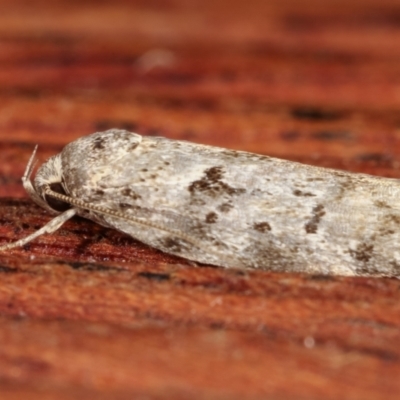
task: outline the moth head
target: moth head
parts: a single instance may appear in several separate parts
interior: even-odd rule
[[[36,195],[35,197],[30,190],[24,185],[28,192],[36,203],[51,211],[59,213],[71,208],[71,205],[67,203],[48,195],[46,192],[49,189],[54,192],[64,195],[67,195],[67,191],[65,185],[63,177],[63,171],[61,159],[61,153],[52,157],[47,161],[41,165],[36,174],[33,185],[33,189]]]

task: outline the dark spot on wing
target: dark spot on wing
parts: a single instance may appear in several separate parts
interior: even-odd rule
[[[131,151],[135,149],[139,144],[138,142],[135,142],[133,143],[129,146],[128,151]]]
[[[223,168],[219,166],[215,167],[213,167],[206,170],[205,173],[206,176],[209,181],[215,183],[222,179],[223,175]]]
[[[324,181],[324,178],[320,177],[312,177],[305,179],[310,182],[319,181]]]
[[[373,255],[373,251],[374,247],[372,244],[364,243],[358,243],[356,250],[350,249],[349,250],[350,255],[355,259],[355,260],[360,261],[365,263],[369,261]]]
[[[202,223],[197,221],[193,221],[193,223],[188,228],[188,229],[190,233],[193,237],[197,237],[203,239],[205,239],[209,230],[209,227],[206,225]]]
[[[103,150],[105,147],[105,142],[104,138],[100,137],[98,137],[94,140],[93,145],[93,150]]]
[[[193,205],[202,206],[206,204],[206,200],[205,202],[203,199],[196,197],[198,198],[194,198],[191,200],[191,204]]]
[[[95,195],[102,196],[104,195],[104,191],[100,189],[98,189],[94,191]]]
[[[339,177],[345,178],[349,178],[349,173],[344,172],[335,170],[330,170],[331,174],[336,176]]]
[[[379,208],[386,208],[388,209],[393,208],[385,202],[381,200],[376,200],[375,202],[374,200],[374,205]]]
[[[218,206],[217,209],[222,212],[226,213],[230,211],[233,207],[233,204],[229,202],[225,202],[227,203],[224,203]]]
[[[252,255],[252,262],[250,266],[262,269],[267,271],[290,272],[301,271],[303,267],[301,265],[298,261],[298,257],[297,253],[298,251],[297,247],[293,247],[289,246],[285,248],[278,247],[277,245],[267,239],[260,242],[256,242],[252,247],[248,249],[248,253]]]
[[[239,157],[241,153],[237,151],[231,150],[225,150],[221,152],[224,156],[228,157],[237,158]]]
[[[234,160],[243,161],[247,161],[251,160],[255,161],[262,160],[267,161],[271,161],[271,157],[258,154],[241,151],[229,150],[223,150],[220,152],[221,156],[221,157],[230,158]]]
[[[231,196],[243,194],[246,190],[242,188],[235,188],[222,181],[224,171],[221,166],[215,166],[217,167],[212,167],[204,171],[204,176],[199,180],[193,182],[189,185],[188,189],[191,194],[194,195],[202,193],[211,197],[216,197],[220,195],[226,194]]]
[[[307,233],[316,233],[318,229],[318,225],[325,214],[324,208],[322,204],[319,204],[313,208],[313,215],[311,219],[306,223],[304,227]]]
[[[384,214],[384,215],[380,221],[379,226],[377,231],[380,237],[385,236],[391,235],[395,233],[400,229],[399,224],[400,226],[400,216],[395,214]],[[386,209],[390,209],[390,206],[386,205],[381,205],[382,208]]]
[[[394,234],[395,232],[395,231],[391,229],[388,229],[380,231],[381,236],[385,236]]]
[[[296,196],[311,197],[316,196],[316,195],[310,192],[306,192],[296,189],[298,190],[294,190],[293,193]]]
[[[137,200],[142,198],[141,196],[131,189],[129,188],[124,188],[121,193],[122,195],[133,199],[133,200]]]
[[[120,204],[119,202],[119,208],[124,209],[132,208],[132,205],[130,204],[121,202]]]
[[[271,231],[271,227],[269,223],[265,221],[264,222],[256,223],[253,226],[254,229],[260,232],[264,233],[270,231]]]
[[[346,174],[339,171],[332,171],[331,173],[337,177],[340,178],[337,182],[338,193],[336,197],[337,201],[341,199],[349,192],[356,190],[358,184],[356,179]]]
[[[218,216],[215,212],[211,212],[207,214],[205,219],[206,223],[214,223],[218,220]]]
[[[389,223],[396,223],[394,224],[399,225],[400,223],[400,215],[390,214],[385,216],[385,220]]]
[[[178,253],[182,251],[182,247],[180,242],[176,239],[174,238],[168,237],[164,239],[162,245],[169,251],[173,252]]]

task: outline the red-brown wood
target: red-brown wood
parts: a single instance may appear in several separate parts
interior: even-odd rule
[[[400,178],[400,6],[391,0],[364,0],[214,1],[157,0],[112,2],[0,0],[0,244],[23,237],[45,224],[52,217],[26,198],[20,179],[35,144],[39,144],[38,157],[42,161],[79,136],[112,127],[272,155],[311,164]],[[23,248],[0,253],[0,399],[22,399],[267,399],[398,399],[400,391],[400,282],[395,279],[378,279],[307,276],[196,266],[185,260],[158,252],[120,233],[76,217],[53,234],[42,237]]]

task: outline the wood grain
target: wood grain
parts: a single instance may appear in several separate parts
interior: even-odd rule
[[[400,178],[400,6],[389,0],[341,0],[235,1],[219,0],[55,1],[0,1],[0,244],[23,237],[45,224],[52,217],[28,200],[19,181],[35,144],[39,144],[40,161],[60,151],[65,144],[82,135],[113,127],[271,155],[316,165]],[[24,247],[0,254],[0,391],[2,399],[245,399],[397,399],[400,392],[400,285],[397,279],[335,278],[224,269],[190,264],[185,260],[160,253],[124,235],[76,217],[52,235],[46,235]]]

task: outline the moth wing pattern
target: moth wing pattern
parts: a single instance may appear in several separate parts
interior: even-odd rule
[[[225,267],[256,268],[288,272],[292,271],[322,274],[400,276],[400,252],[397,247],[400,240],[400,209],[399,204],[400,186],[398,180],[316,167],[256,154],[158,137],[148,137],[121,130],[114,129],[82,137],[67,145],[59,155],[54,156],[38,170],[33,184],[25,177],[24,186],[36,202],[57,213],[66,205],[74,209],[57,220],[63,222],[75,213],[106,226],[119,230],[157,249],[195,261]]]
[[[92,214],[91,219],[122,231],[158,249],[196,261],[218,265],[278,270],[335,273],[347,275],[360,274],[377,269],[387,260],[384,251],[388,242],[394,243],[400,239],[398,224],[400,214],[393,204],[399,193],[398,181],[320,168],[260,155],[162,138],[143,137],[122,131],[99,134],[108,145],[101,146],[97,155],[98,141],[92,139],[84,150],[96,162],[84,164],[85,172],[90,178],[89,183],[73,184],[72,194],[93,203],[151,222],[155,228],[132,224],[127,220]],[[394,253],[387,272],[391,274],[400,262],[400,256]],[[382,211],[384,199],[388,202],[390,213],[385,215]],[[68,157],[62,165],[75,165]],[[103,161],[104,147],[108,148],[107,159]],[[65,175],[85,175],[77,172]],[[386,235],[378,235],[377,228]],[[71,153],[76,157],[75,148]]]

